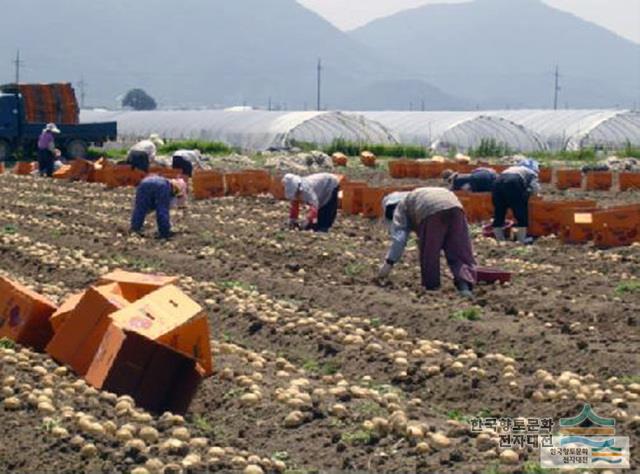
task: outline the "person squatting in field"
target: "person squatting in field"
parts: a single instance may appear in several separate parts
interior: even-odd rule
[[[131,231],[137,233],[141,233],[147,215],[155,210],[158,230],[160,238],[167,239],[171,237],[170,208],[175,207],[184,208],[186,204],[187,187],[185,181],[181,179],[169,179],[156,175],[150,175],[143,179],[137,187],[134,207],[131,220]]]
[[[448,169],[442,173],[442,178],[448,184],[450,191],[470,191],[474,193],[488,192],[492,192],[496,180],[498,176],[494,169],[481,167],[474,169],[470,174],[461,174]]]
[[[56,160],[55,135],[61,133],[57,126],[53,123],[48,123],[40,134],[37,145],[38,149],[38,163],[39,175],[42,176],[52,177],[54,172],[55,167],[54,165]]]
[[[319,173],[304,177],[292,174],[286,174],[282,181],[284,187],[286,200],[291,201],[289,220],[289,227],[326,233],[333,225],[336,219],[338,208],[339,180],[335,175],[328,173]],[[301,203],[307,204],[310,208],[307,217],[302,223],[298,222]]]
[[[384,262],[378,273],[378,278],[387,278],[393,267],[402,257],[411,231],[416,231],[419,241],[419,250],[422,284],[427,290],[436,290],[440,288],[440,255],[443,250],[454,278],[455,285],[462,296],[471,297],[473,287],[476,282],[476,262],[474,257],[472,243],[466,218],[462,205],[456,196],[450,191],[442,188],[426,187],[407,192],[396,192],[385,197],[382,202],[386,220],[390,223],[390,232],[392,243]]]
[[[529,200],[531,196],[539,193],[540,189],[539,178],[539,164],[534,160],[524,158],[518,165],[508,168],[497,177],[493,192],[494,218],[493,223],[494,233],[497,240],[502,241],[506,240],[505,231],[505,220],[508,209],[511,209],[517,222],[516,233],[518,242],[522,244],[532,243],[527,236],[527,232],[529,221]]]

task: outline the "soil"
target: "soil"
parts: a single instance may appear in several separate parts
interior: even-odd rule
[[[480,236],[480,228],[473,228],[478,263],[514,272],[511,284],[478,286],[473,302],[459,298],[443,266],[443,286],[439,292],[424,292],[420,287],[415,240],[386,284],[373,279],[389,243],[382,224],[358,217],[340,217],[329,235],[285,231],[287,205],[270,197],[228,198],[191,203],[189,211],[174,218],[175,236],[169,243],[154,239],[154,219],[148,217],[146,237],[129,237],[127,231],[133,197],[133,189],[104,190],[100,185],[58,182],[3,174],[0,178],[0,273],[22,281],[57,300],[96,281],[100,274],[115,268],[180,275],[182,288],[207,309],[211,323],[216,374],[203,383],[184,422],[194,437],[208,438],[208,446],[228,447],[240,456],[284,461],[290,470],[355,470],[443,472],[485,472],[500,464],[495,452],[480,449],[468,427],[456,425],[476,416],[558,418],[577,414],[584,402],[576,398],[579,389],[558,381],[565,370],[578,374],[583,385],[596,384],[609,392],[591,402],[598,415],[618,417],[618,434],[631,437],[632,447],[640,441],[639,404],[629,385],[640,382],[640,291],[625,291],[621,284],[640,277],[640,246],[601,251],[589,246],[565,246],[555,239],[541,239],[533,246],[499,245]],[[0,470],[26,472],[128,471],[156,456],[165,464],[182,462],[185,453],[168,454],[151,445],[149,453],[134,456],[113,440],[94,440],[100,454],[87,462],[69,442],[44,436],[42,416],[35,408],[10,412],[0,406]],[[362,428],[362,422],[376,416],[388,417],[394,409],[401,409],[427,431],[448,433],[452,446],[417,454],[416,441],[394,435],[379,437]],[[304,422],[296,428],[285,428],[282,421],[293,409],[277,397],[301,376],[309,381],[312,403],[302,408]],[[70,404],[98,419],[127,423],[101,397],[62,398],[58,406]],[[560,192],[545,187],[545,194],[554,198],[596,197],[599,202],[618,204],[640,201],[640,193]],[[10,375],[36,388],[42,383],[32,372],[5,363],[0,369],[1,380]],[[248,389],[238,377],[251,376],[263,395],[259,405],[243,407],[240,398]],[[517,466],[500,466],[498,472],[525,472],[539,461],[537,450],[523,450]],[[330,392],[341,385],[378,391],[382,399],[374,402],[352,390]],[[203,453],[203,465],[196,469],[229,469],[242,467],[224,459],[208,463]],[[45,355],[29,355],[32,364],[56,367]],[[342,418],[331,413],[333,404],[342,403],[350,414]],[[540,369],[549,372],[557,382],[540,381]],[[451,368],[452,361],[461,361],[465,368],[459,373]],[[533,392],[551,393],[555,394],[535,402]],[[388,182],[388,178],[369,173],[372,182]],[[412,353],[426,344],[435,352]],[[469,309],[476,316],[466,319],[460,311]],[[425,367],[437,366],[439,373],[429,373]],[[158,415],[149,423],[163,426]]]

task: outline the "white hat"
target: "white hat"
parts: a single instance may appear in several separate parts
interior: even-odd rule
[[[393,192],[383,198],[382,203],[383,210],[385,213],[385,219],[386,217],[386,211],[387,207],[392,206],[396,206],[405,199],[409,192]]]
[[[62,132],[58,129],[58,128],[55,123],[48,123],[45,127],[44,131],[52,132],[53,133],[58,134]]]
[[[161,147],[165,145],[165,143],[161,138],[159,134],[154,133],[149,136],[149,140],[153,143],[158,147]]]
[[[286,174],[282,180],[285,190],[285,196],[287,200],[291,200],[295,199],[297,192],[301,189],[302,183],[302,179],[300,176],[293,174]]]

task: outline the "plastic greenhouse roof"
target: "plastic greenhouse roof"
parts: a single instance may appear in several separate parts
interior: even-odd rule
[[[124,139],[137,139],[156,133],[166,139],[193,139],[223,142],[242,149],[258,151],[262,150],[287,148],[297,142],[314,143],[320,145],[329,144],[336,139],[383,144],[395,143],[395,139],[385,128],[357,114],[344,114],[340,112],[273,112],[252,110],[232,111],[208,110],[186,111],[103,111],[82,110],[81,115],[81,122],[110,121],[117,121],[120,137]]]
[[[492,138],[514,150],[526,152],[546,150],[546,142],[540,135],[533,131],[511,121],[482,111],[473,111],[469,112],[360,112],[364,116],[385,126],[403,143],[419,144],[439,150],[454,147],[463,150],[479,146],[482,140]]]

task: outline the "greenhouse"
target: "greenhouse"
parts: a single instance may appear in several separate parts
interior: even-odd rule
[[[417,144],[429,147],[439,152],[455,149],[463,151],[478,147],[483,140],[490,139],[511,150],[525,152],[546,150],[546,144],[543,138],[535,132],[511,121],[495,115],[490,115],[480,111],[470,112],[360,112],[368,119],[378,122],[395,135],[400,143]]]
[[[151,111],[147,112],[125,111],[81,111],[81,122],[108,121],[117,121],[120,139],[124,141],[130,141],[156,133],[166,139],[178,140],[189,139],[212,141],[220,141],[243,150],[260,151],[274,149],[285,149],[300,143],[311,143],[319,145],[327,145],[338,139],[354,142],[363,142],[381,144],[395,143],[394,137],[383,127],[357,114],[344,114],[340,112],[274,112],[251,110],[230,111],[218,110],[184,111]]]
[[[625,147],[628,143],[635,146],[640,146],[640,112],[620,110],[519,110],[517,111],[497,111],[488,113],[507,119],[541,135],[551,150],[578,150],[583,148],[596,147],[611,149],[620,149]]]

